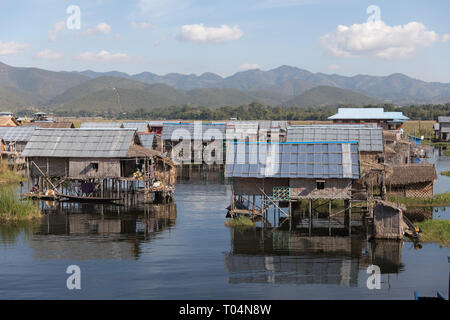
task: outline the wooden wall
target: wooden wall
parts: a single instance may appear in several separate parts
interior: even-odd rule
[[[403,219],[403,215],[401,210],[398,210],[389,206],[385,206],[381,204],[377,204],[374,208],[374,237],[381,239],[401,239],[403,236],[403,229],[401,223]]]
[[[69,176],[72,178],[86,179],[95,178],[116,178],[121,177],[120,160],[116,159],[97,159],[71,158],[69,161]],[[98,171],[94,170],[93,162],[98,164]]]
[[[291,194],[291,198],[304,199],[350,199],[351,195],[352,179],[325,179],[325,188],[320,190],[317,187],[316,179],[296,179],[292,178],[290,181]]]

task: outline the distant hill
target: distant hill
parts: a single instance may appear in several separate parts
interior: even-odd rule
[[[20,68],[12,67],[2,63],[0,63],[0,88],[9,88],[13,90],[21,90],[33,95],[38,100],[44,100],[62,93],[68,89],[81,83],[89,79],[88,77],[77,73],[69,72],[56,72],[35,68]]]
[[[199,76],[173,73],[162,76],[147,72],[134,75],[123,74],[120,76],[149,84],[156,83],[163,83],[179,89],[189,90],[195,88],[230,88],[242,91],[258,91],[273,92],[283,96],[284,101],[289,100],[311,88],[319,86],[328,86],[351,90],[381,101],[404,105],[428,103],[445,103],[450,101],[450,83],[427,82],[412,78],[402,74],[394,74],[384,77],[365,75],[358,75],[350,77],[333,74],[315,73],[295,67],[287,66],[282,66],[268,71],[252,70],[240,72],[225,78],[213,73],[205,73]],[[83,74],[89,75],[84,71]]]
[[[0,111],[15,111],[31,107],[49,107],[57,109],[71,108],[75,110],[87,109],[92,110],[119,109],[118,93],[124,110],[140,108],[148,109],[173,105],[205,106],[209,107],[236,106],[253,102],[274,106],[284,105],[315,106],[349,104],[361,106],[368,103],[382,103],[387,102],[403,105],[450,102],[450,84],[420,81],[398,73],[383,77],[360,75],[350,77],[333,74],[316,73],[290,66],[282,66],[268,71],[250,70],[236,73],[228,77],[224,77],[208,72],[200,75],[172,73],[160,75],[149,72],[143,72],[132,75],[120,71],[100,72],[89,70],[78,72],[57,72],[34,68],[19,68],[0,63]]]
[[[313,88],[290,100],[285,103],[286,106],[294,106],[306,108],[307,107],[335,106],[342,105],[353,105],[357,106],[380,103],[380,101],[350,90],[327,86],[319,86]]]
[[[80,110],[90,110],[103,111],[108,110],[119,111],[121,107],[123,111],[133,111],[140,108],[149,109],[160,107],[189,105],[190,106],[199,106],[218,107],[226,105],[233,106],[237,106],[250,103],[256,101],[267,104],[279,104],[282,100],[276,100],[270,97],[278,95],[265,92],[245,92],[233,89],[221,88],[203,88],[188,90],[180,90],[167,85],[158,83],[149,85],[136,81],[122,78],[112,77],[98,77],[82,83],[49,100],[48,105],[55,109]]]

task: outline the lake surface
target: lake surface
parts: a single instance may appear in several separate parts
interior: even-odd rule
[[[122,299],[413,299],[413,291],[417,289],[421,295],[434,295],[437,289],[447,296],[448,290],[449,264],[447,260],[450,250],[435,244],[424,244],[422,248],[416,250],[411,242],[380,241],[368,242],[362,236],[346,237],[306,236],[285,230],[265,228],[234,230],[224,226],[226,210],[231,196],[230,186],[222,183],[207,182],[187,182],[176,185],[176,204],[136,208],[100,205],[65,204],[53,207],[45,205],[46,215],[40,223],[0,228],[0,296],[4,299],[101,299],[105,298]],[[66,285],[66,267],[77,264],[81,269],[81,290],[67,290]],[[367,266],[372,263],[381,266],[381,289],[369,290],[366,285],[368,277]]]

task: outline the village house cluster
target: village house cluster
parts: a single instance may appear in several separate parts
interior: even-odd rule
[[[188,177],[195,172],[223,172],[225,177],[232,179],[232,199],[229,209],[230,217],[242,214],[263,217],[271,206],[290,219],[292,208],[307,200],[310,214],[315,200],[329,200],[330,213],[332,200],[343,200],[346,228],[351,232],[351,209],[356,204],[364,204],[365,210],[400,219],[397,215],[392,215],[388,209],[375,209],[381,206],[387,195],[426,198],[433,197],[433,182],[437,177],[434,165],[414,162],[419,155],[416,138],[407,136],[401,127],[408,118],[400,112],[386,112],[381,108],[339,108],[338,113],[330,117],[331,122],[302,125],[286,121],[232,121],[215,122],[147,121],[83,122],[77,129],[72,122],[49,119],[45,114],[39,114],[31,121],[18,121],[11,115],[0,116],[0,135],[2,158],[25,167],[30,178],[30,188],[37,192],[34,196],[105,201],[124,199],[124,194],[139,195],[143,202],[172,201],[177,176]],[[435,135],[443,140],[448,139],[449,117],[440,117]],[[390,227],[400,229],[401,223],[391,222]],[[396,237],[400,232],[383,230],[385,234],[391,232]]]

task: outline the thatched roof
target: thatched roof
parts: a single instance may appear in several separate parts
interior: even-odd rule
[[[73,123],[68,121],[66,122],[50,122],[52,121],[41,122],[37,121],[39,122],[31,122],[23,123],[22,126],[26,126],[28,127],[30,126],[44,128],[75,128],[75,127]]]
[[[159,158],[167,164],[171,166],[175,166],[175,163],[169,158],[165,156],[160,152],[156,150],[149,149],[140,145],[132,144],[128,150],[127,154],[127,158],[140,157],[140,158],[145,157],[157,157]]]
[[[391,185],[404,185],[416,183],[427,182],[431,182],[437,179],[436,171],[434,165],[430,164],[411,164],[407,165],[403,164],[401,165],[397,165],[389,166],[390,170],[386,174],[386,184]]]
[[[385,146],[385,153],[388,154],[396,154],[396,152],[393,148],[389,146]]]
[[[14,117],[8,116],[0,116],[0,126],[11,127],[18,126],[19,124]]]

